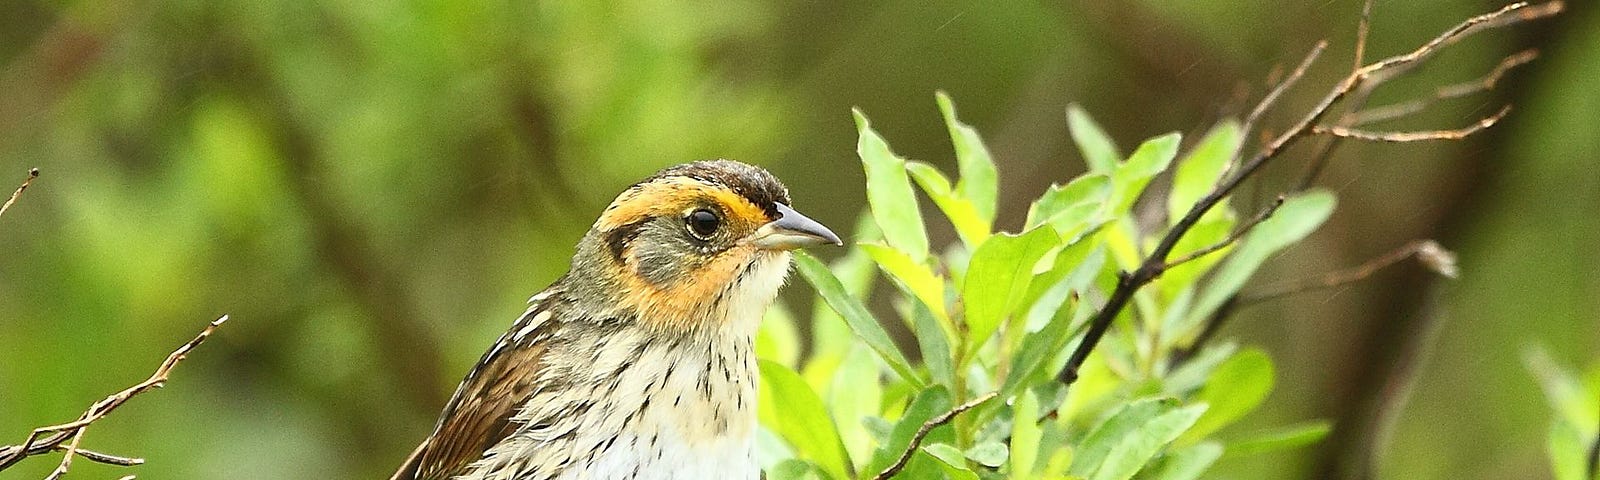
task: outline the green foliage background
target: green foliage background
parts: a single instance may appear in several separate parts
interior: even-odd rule
[[[164,478],[366,478],[382,476],[425,434],[450,388],[535,291],[560,274],[577,238],[616,191],[660,167],[696,158],[729,157],[766,165],[788,183],[801,210],[845,233],[866,201],[850,107],[861,106],[900,155],[958,172],[932,91],[944,89],[960,102],[962,120],[982,131],[999,167],[998,227],[1019,231],[1029,203],[1049,186],[1082,173],[1084,161],[1069,141],[1064,107],[1080,102],[1122,146],[1175,129],[1196,140],[1221,116],[1239,114],[1236,93],[1328,36],[1335,48],[1284,105],[1301,108],[1345,67],[1360,2],[1065,2],[1060,4],[916,2],[810,4],[627,2],[606,6],[575,2],[38,2],[0,2],[0,181],[37,165],[46,174],[0,222],[0,443],[20,441],[29,427],[71,419],[90,402],[145,377],[164,354],[222,312],[235,318],[177,372],[171,386],[134,402],[88,433],[87,446],[151,460],[133,471],[78,462],[77,476]],[[1222,333],[1268,352],[1277,363],[1276,388],[1260,410],[1219,436],[1325,417],[1356,426],[1384,381],[1393,350],[1424,314],[1438,319],[1439,336],[1418,371],[1418,385],[1376,467],[1380,478],[1545,478],[1552,412],[1523,361],[1528,344],[1545,344],[1554,365],[1591,366],[1600,338],[1600,169],[1595,169],[1600,100],[1600,14],[1575,1],[1563,18],[1468,40],[1379,103],[1480,75],[1506,54],[1537,43],[1545,54],[1491,94],[1450,103],[1398,126],[1453,127],[1509,101],[1519,108],[1501,126],[1466,143],[1418,146],[1350,145],[1323,183],[1340,194],[1340,209],[1316,235],[1269,261],[1261,280],[1286,279],[1358,263],[1414,238],[1433,237],[1461,254],[1462,280],[1431,286],[1420,268],[1400,268],[1348,289],[1305,295],[1248,310]],[[1369,52],[1381,56],[1409,48],[1462,18],[1500,5],[1457,0],[1379,3]],[[1216,466],[1218,478],[1322,478],[1345,458],[1338,429],[1328,444]],[[935,247],[960,238],[937,214],[925,207]],[[37,458],[3,476],[40,478],[52,462]],[[797,281],[787,300],[805,306],[813,292]],[[1269,184],[1241,199],[1261,203],[1274,193]],[[1288,166],[1267,173],[1281,182],[1299,172]]]

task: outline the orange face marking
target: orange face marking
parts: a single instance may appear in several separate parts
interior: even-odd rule
[[[624,253],[617,277],[622,279],[620,302],[640,312],[650,312],[645,317],[666,327],[691,328],[695,319],[712,318],[710,310],[720,294],[760,252],[748,245],[735,245],[718,253],[687,273],[690,277],[659,285],[639,276],[633,255]],[[713,203],[719,206],[723,213],[724,228],[741,237],[774,220],[765,210],[729,189],[704,183],[687,177],[668,177],[633,187],[619,195],[596,222],[596,228],[604,233],[646,218],[662,216],[679,217],[698,207]]]

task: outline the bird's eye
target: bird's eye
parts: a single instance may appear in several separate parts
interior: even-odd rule
[[[706,240],[715,233],[720,226],[721,220],[719,216],[714,212],[710,210],[701,208],[691,212],[686,218],[686,223],[690,231],[699,239]]]

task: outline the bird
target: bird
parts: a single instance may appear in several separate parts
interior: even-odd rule
[[[758,369],[752,343],[761,319],[791,270],[792,249],[842,243],[835,232],[794,210],[787,188],[765,169],[730,160],[709,160],[670,166],[623,190],[578,242],[567,273],[529,299],[527,310],[487,350],[455,390],[429,436],[406,459],[391,480],[754,479],[762,476],[754,452]]]

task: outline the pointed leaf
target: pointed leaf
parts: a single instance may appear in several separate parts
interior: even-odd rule
[[[1085,162],[1091,172],[1097,173],[1108,174],[1114,170],[1121,156],[1109,135],[1096,124],[1080,106],[1073,104],[1068,107],[1067,115],[1070,135],[1084,157]]]
[[[877,320],[858,299],[849,294],[840,282],[827,267],[813,257],[803,252],[795,254],[795,262],[797,269],[806,280],[813,285],[831,308],[840,315],[856,336],[864,341],[897,373],[905,380],[919,387],[925,383],[915,374],[909,363]]]
[[[992,222],[995,217],[997,203],[998,187],[997,173],[992,157],[975,129],[957,119],[955,108],[948,95],[943,92],[937,92],[937,101],[951,135],[959,167],[960,178],[957,184],[956,189],[962,197],[971,202],[979,216],[986,223]]]
[[[858,109],[854,113],[858,128],[859,138],[857,152],[863,163],[866,175],[868,202],[875,220],[882,230],[887,243],[919,260],[928,256],[929,246],[926,231],[916,199],[905,170],[905,160],[895,155],[882,137],[872,130],[868,120]]]
[[[1182,136],[1177,133],[1170,133],[1147,140],[1138,147],[1125,163],[1117,166],[1112,175],[1113,187],[1112,199],[1107,203],[1112,215],[1119,216],[1127,213],[1152,179],[1167,168],[1176,154]]]
[[[965,244],[969,246],[979,245],[989,236],[991,227],[990,220],[984,218],[971,201],[960,196],[951,189],[948,179],[933,166],[919,162],[911,161],[906,163],[907,172],[948,218]]]
[[[1278,428],[1260,433],[1229,443],[1226,449],[1226,456],[1230,458],[1240,458],[1258,454],[1294,449],[1317,443],[1331,432],[1332,424],[1325,420],[1317,420]]]

